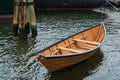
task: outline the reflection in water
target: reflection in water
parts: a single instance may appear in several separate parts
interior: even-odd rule
[[[55,72],[52,73],[50,79],[48,80],[66,80],[64,79],[71,80],[81,80],[85,78],[85,77],[90,75],[95,72],[93,71],[96,70],[97,70],[98,66],[100,66],[103,59],[103,54],[100,49],[97,53],[90,58],[78,64],[72,66],[64,69],[65,70],[62,70]]]
[[[11,76],[16,72],[23,66],[25,66],[27,62],[30,57],[29,55],[31,55],[28,53],[32,53],[31,49],[32,49],[35,43],[34,39],[33,42],[30,38],[30,40],[27,40],[23,41],[25,40],[14,39],[16,38],[10,39],[12,37],[8,37],[8,41],[5,41],[5,44],[7,45],[2,45],[2,48],[0,48],[0,65],[1,63],[0,68],[1,71],[0,74],[2,74],[4,74],[3,76],[1,75],[1,76],[0,75],[0,80],[7,80],[8,77]],[[26,68],[24,71],[23,69],[23,73],[19,73],[21,74],[18,75],[14,77],[18,77],[18,79],[21,78],[21,76],[20,77],[18,76],[21,75],[24,76],[22,74],[27,72]],[[23,79],[25,80],[24,77]],[[2,76],[2,79],[1,77]]]
[[[0,38],[4,39],[4,37],[10,37],[12,34],[12,20],[1,20],[0,18]]]
[[[28,53],[32,48],[33,50],[35,43],[36,45],[36,41],[35,40],[31,38],[32,39],[28,39],[24,38],[26,39],[20,39],[22,38],[18,39],[20,38],[16,39],[12,46],[15,53],[18,54],[24,54]]]

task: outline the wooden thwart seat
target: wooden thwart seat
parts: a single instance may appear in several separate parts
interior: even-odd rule
[[[82,42],[91,44],[98,45],[101,43],[90,41],[77,39],[74,39],[74,41]]]
[[[49,54],[52,55],[56,54],[60,51],[58,50],[55,51],[51,53],[53,54]]]
[[[81,51],[73,49],[62,47],[58,47],[58,49],[69,51],[73,52],[80,53]]]
[[[88,50],[94,47],[84,46],[80,46],[80,48]]]

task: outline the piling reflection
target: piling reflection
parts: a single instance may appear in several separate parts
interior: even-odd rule
[[[48,80],[66,80],[64,79],[69,80],[82,80],[86,77],[94,73],[93,69],[94,70],[97,70],[98,66],[99,66],[103,63],[101,63],[103,59],[104,56],[103,55],[102,51],[99,49],[97,53],[90,58],[78,64],[72,66],[64,69],[65,70],[62,70],[55,72],[52,73],[50,79]]]

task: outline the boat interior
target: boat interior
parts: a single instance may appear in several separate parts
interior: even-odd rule
[[[102,41],[104,37],[104,30],[102,26],[104,25],[98,25],[100,26],[96,27],[90,29],[77,34],[66,39],[56,44],[51,47],[50,47],[40,53],[44,56],[48,56],[57,55],[70,54],[81,53],[87,50],[89,50],[96,47],[96,46],[100,45],[100,44]]]

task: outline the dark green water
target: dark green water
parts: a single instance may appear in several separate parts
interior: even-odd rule
[[[34,39],[31,38],[31,35],[28,35],[28,39],[24,40],[25,39],[19,39],[18,37],[14,37],[12,31],[12,20],[0,20],[0,80],[8,80],[9,76],[11,76],[23,66],[25,66],[30,57],[37,52],[69,36],[80,31],[87,29],[98,24],[102,22],[106,19],[108,19],[108,20],[105,24],[107,33],[106,35],[106,39],[104,43],[96,54],[89,59],[85,61],[75,65],[59,71],[51,73],[47,73],[47,71],[41,63],[37,62],[37,61],[32,64],[23,70],[18,74],[10,80],[119,80],[120,78],[120,36],[119,38],[120,32],[120,12],[117,12],[112,9],[108,8],[103,8],[95,11],[83,12],[62,12],[54,13],[56,12],[46,13],[40,13],[38,12],[36,13],[37,17],[37,24],[38,36]]]

